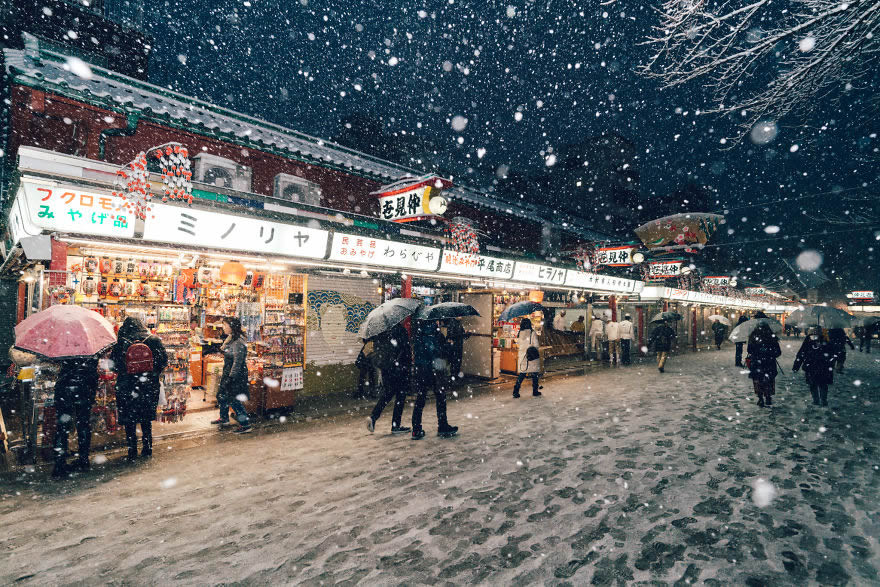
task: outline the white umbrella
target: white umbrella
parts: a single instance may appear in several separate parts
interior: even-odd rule
[[[802,328],[806,328],[812,326],[820,326],[827,329],[840,328],[850,328],[853,324],[853,316],[847,312],[828,306],[811,306],[813,307],[796,310],[789,316],[788,321]]]
[[[763,323],[768,324],[773,332],[778,335],[782,333],[782,324],[778,321],[772,318],[753,318],[735,327],[729,336],[729,340],[736,343],[742,343],[747,342],[751,334],[757,326]]]
[[[729,327],[731,324],[730,320],[726,317],[721,315],[711,315],[707,318],[711,321],[716,322],[714,321],[720,322],[725,325]]]
[[[358,335],[362,339],[367,340],[385,332],[417,312],[422,304],[421,300],[409,298],[396,298],[383,303],[372,310],[367,316],[361,325]]]

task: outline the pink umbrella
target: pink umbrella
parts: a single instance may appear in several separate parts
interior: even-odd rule
[[[116,338],[112,324],[97,312],[77,306],[67,305],[56,305],[29,317],[15,327],[16,340],[15,348],[34,353],[50,359],[60,359],[95,355],[115,344]]]

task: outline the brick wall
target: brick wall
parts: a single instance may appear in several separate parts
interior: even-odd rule
[[[310,276],[308,283],[308,302],[307,354],[306,362],[317,366],[337,364],[353,364],[362,345],[357,335],[357,331],[366,314],[381,302],[381,294],[377,291],[380,285],[373,282],[371,278],[352,277],[346,278]]]

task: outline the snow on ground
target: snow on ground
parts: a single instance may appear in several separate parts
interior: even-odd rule
[[[422,442],[388,435],[390,408],[371,437],[361,415],[303,424],[275,434],[228,435],[217,442],[185,450],[163,449],[150,463],[130,468],[112,461],[82,478],[56,484],[44,478],[0,486],[0,515],[4,521],[0,583],[47,584],[82,582],[209,584],[222,582],[336,584],[538,583],[607,584],[638,581],[726,584],[876,584],[880,565],[877,438],[879,355],[851,354],[847,371],[832,388],[830,408],[812,407],[801,374],[783,374],[773,409],[757,408],[747,378],[732,366],[732,349],[673,357],[662,376],[650,364],[546,381],[543,398],[510,399],[509,387],[450,403],[450,421],[462,428],[460,437],[448,441],[429,434]],[[788,347],[780,363],[790,370],[794,350]],[[425,418],[429,432],[435,423],[429,402]]]

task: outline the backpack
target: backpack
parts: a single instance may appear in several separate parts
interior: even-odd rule
[[[130,345],[127,350],[125,355],[126,371],[129,374],[140,374],[152,372],[154,370],[153,353],[149,346],[145,343],[145,338],[144,341],[137,342]]]

